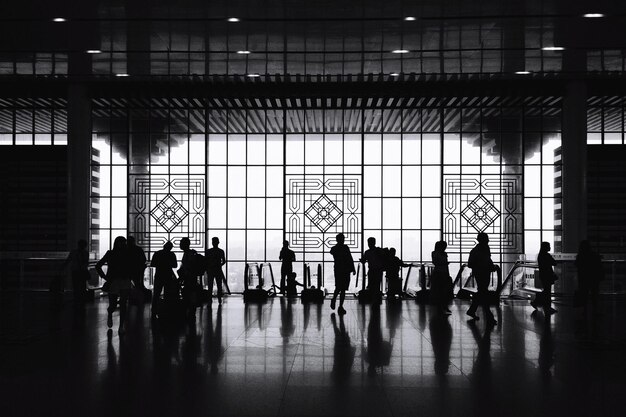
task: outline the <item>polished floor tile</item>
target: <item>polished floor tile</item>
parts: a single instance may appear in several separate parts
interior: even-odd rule
[[[244,304],[241,297],[229,297],[221,307],[214,303],[199,309],[194,323],[150,319],[150,306],[130,308],[127,334],[121,335],[106,328],[106,300],[98,299],[79,311],[70,303],[50,299],[49,294],[1,294],[0,408],[2,416],[72,415],[107,416],[161,415],[208,416],[534,416],[619,416],[626,414],[622,399],[626,386],[626,335],[624,299],[605,298],[600,315],[590,316],[569,306],[569,299],[557,303],[558,314],[547,317],[522,301],[502,302],[498,309],[498,326],[491,328],[482,321],[466,322],[467,302],[455,300],[450,317],[438,315],[432,308],[407,299],[399,304],[361,305],[352,299],[346,301],[346,314],[341,316],[330,309],[328,300],[323,306],[303,304],[299,301],[276,298],[263,305]]]

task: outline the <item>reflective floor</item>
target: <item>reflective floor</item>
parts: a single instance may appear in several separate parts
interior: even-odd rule
[[[240,297],[228,297],[223,305],[199,308],[195,323],[151,322],[150,307],[131,307],[127,333],[120,337],[117,332],[117,312],[114,317],[114,332],[107,332],[105,299],[99,299],[77,313],[69,302],[63,308],[49,300],[47,294],[14,295],[2,295],[0,375],[1,416],[67,415],[102,416],[134,415],[227,416],[386,416],[486,416],[602,416],[625,415],[626,369],[626,330],[623,300],[603,299],[601,315],[591,317],[566,305],[568,301],[556,305],[560,312],[550,318],[534,310],[524,302],[503,302],[498,313],[499,326],[488,328],[482,319],[473,324],[466,321],[467,302],[455,300],[450,317],[437,315],[430,306],[421,306],[410,300],[376,307],[359,305],[356,300],[347,300],[345,316],[334,315],[327,300],[323,306],[301,304],[299,300],[273,299],[264,305],[245,305]]]

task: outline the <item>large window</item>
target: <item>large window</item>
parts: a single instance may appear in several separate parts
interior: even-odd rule
[[[328,254],[338,232],[344,233],[357,261],[370,237],[375,237],[380,246],[396,248],[398,255],[408,262],[428,262],[436,240],[448,240],[453,275],[465,261],[479,231],[489,233],[495,261],[508,265],[526,253],[534,257],[542,240],[554,241],[554,218],[560,202],[555,199],[555,169],[560,141],[560,101],[557,97],[513,102],[501,98],[463,99],[420,100],[412,108],[232,108],[214,109],[199,101],[173,100],[146,102],[138,106],[122,101],[94,101],[94,164],[100,171],[98,190],[94,188],[92,203],[99,208],[100,223],[92,232],[103,254],[117,234],[134,234],[150,255],[170,239],[177,246],[182,236],[190,236],[194,249],[203,250],[215,235],[228,255],[227,274],[232,291],[242,291],[245,263],[271,263],[278,279],[278,255],[284,238],[297,254],[296,272],[302,276],[304,266],[322,264],[327,286],[333,287],[332,257]]]

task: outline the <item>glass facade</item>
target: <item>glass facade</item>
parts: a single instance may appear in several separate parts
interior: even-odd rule
[[[345,233],[355,259],[359,258],[368,237],[375,237],[381,247],[394,247],[405,262],[428,262],[436,240],[448,240],[452,274],[465,262],[479,230],[490,234],[494,261],[507,265],[527,253],[534,257],[542,240],[555,241],[554,219],[560,203],[555,197],[555,168],[559,163],[561,101],[557,98],[510,100],[495,97],[421,100],[419,107],[303,108],[212,108],[197,100],[176,99],[137,103],[118,100],[93,100],[94,171],[100,174],[92,190],[92,211],[99,216],[99,224],[93,221],[92,240],[103,254],[117,235],[133,234],[150,255],[171,238],[176,247],[181,237],[190,236],[194,248],[202,251],[213,236],[219,237],[228,259],[227,274],[232,291],[242,291],[245,263],[271,263],[278,276],[278,255],[284,238],[289,240],[298,260],[295,272],[301,277],[305,264],[323,264],[327,287],[333,287],[332,258],[328,253],[337,232]]]

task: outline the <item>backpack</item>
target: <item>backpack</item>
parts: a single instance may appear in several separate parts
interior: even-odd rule
[[[192,256],[190,260],[190,270],[193,275],[197,277],[203,275],[206,271],[206,258],[202,255],[193,250]]]

